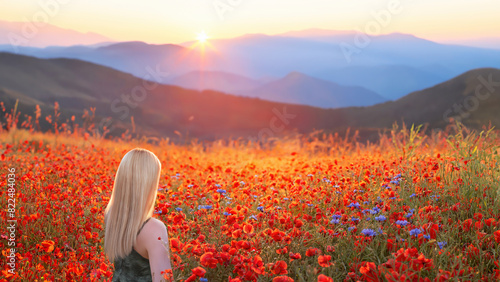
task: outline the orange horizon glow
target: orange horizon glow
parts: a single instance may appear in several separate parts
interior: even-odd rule
[[[40,3],[28,1],[4,0],[6,3],[0,12],[0,21],[21,22],[44,21],[53,26],[83,32],[95,32],[114,41],[142,41],[153,44],[162,44],[169,43],[178,44],[200,39],[192,36],[201,30],[209,31],[211,38],[231,38],[254,33],[274,35],[292,31],[315,28],[331,30],[364,30],[368,23],[384,16],[389,0],[361,0],[356,3],[312,0],[307,3],[297,0],[277,0],[270,3],[263,0],[245,1],[225,9],[216,9],[212,2],[201,5],[193,0],[187,0],[174,5],[162,0],[151,0],[147,3],[113,0],[106,1],[88,0],[74,0],[53,9],[51,15],[39,16],[45,12]],[[403,0],[393,0],[399,2],[399,12],[390,14],[387,24],[382,26],[380,34],[404,33],[435,41],[461,40],[492,37],[500,37],[500,19],[497,13],[500,9],[500,2],[491,0],[459,1],[444,0],[439,2],[428,0],[415,1]]]

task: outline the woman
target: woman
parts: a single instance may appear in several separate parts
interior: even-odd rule
[[[117,171],[110,200],[105,210],[105,231],[104,250],[110,261],[114,262],[115,270],[112,281],[139,281],[163,281],[163,272],[171,268],[168,246],[168,234],[165,224],[161,221],[152,217],[157,194],[161,168],[161,164],[158,158],[151,152],[145,149],[136,148],[126,153],[121,161]]]

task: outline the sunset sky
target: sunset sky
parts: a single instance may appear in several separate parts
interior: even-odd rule
[[[399,12],[392,13],[387,25],[381,27],[381,34],[396,32],[407,33],[437,41],[460,39],[490,37],[500,37],[500,1],[496,0],[359,0],[212,0],[146,0],[142,1],[108,0],[0,0],[0,20],[11,21],[43,21],[41,14],[49,14],[48,23],[60,27],[85,32],[95,32],[116,40],[139,40],[151,43],[179,43],[196,39],[197,34],[203,30],[212,38],[228,38],[250,33],[276,34],[293,30],[316,28],[336,30],[364,30],[370,21],[374,20],[374,13],[388,9],[388,5],[395,5]],[[44,12],[41,3],[47,3],[48,10]]]

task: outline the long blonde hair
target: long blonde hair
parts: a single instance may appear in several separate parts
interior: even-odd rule
[[[151,151],[140,148],[135,148],[124,155],[117,170],[110,200],[105,210],[104,222],[105,226],[104,250],[110,261],[127,256],[132,251],[133,245],[135,245],[137,233],[145,220],[153,215],[160,175],[161,168],[161,164],[159,160]]]

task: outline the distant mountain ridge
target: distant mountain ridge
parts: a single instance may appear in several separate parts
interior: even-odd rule
[[[344,86],[328,81],[322,80],[297,72],[291,72],[283,78],[270,82],[250,91],[242,92],[241,95],[279,102],[312,106],[324,108],[338,108],[354,106],[370,106],[387,100],[374,92],[362,87],[354,86]]]
[[[252,97],[277,102],[315,106],[325,108],[336,108],[352,106],[368,106],[383,102],[387,100],[376,93],[362,87],[354,86],[344,86],[328,81],[314,78],[298,72],[292,72],[281,78],[266,83],[238,75],[222,72],[216,72],[208,71],[204,72],[196,71],[171,79],[168,83],[190,89],[201,90],[214,90],[246,97]]]
[[[198,90],[213,90],[233,94],[241,93],[242,91],[246,91],[260,86],[263,82],[236,74],[218,71],[193,71],[173,78],[166,83],[176,85],[184,88]]]
[[[449,79],[453,78],[449,70],[437,69],[432,70],[431,67],[425,67],[417,68],[401,65],[382,65],[378,66],[355,66],[319,72],[314,76],[344,85],[360,86],[374,91],[378,93],[383,93],[386,98],[393,100],[397,99],[416,90],[421,90],[433,86]]]
[[[0,20],[0,45],[4,44],[9,45],[10,49],[4,51],[17,52],[17,47],[24,46],[42,48],[55,45],[62,46],[85,45],[90,45],[114,41],[114,40],[102,35],[96,33],[90,32],[85,33],[59,27],[46,23],[20,22],[12,22]],[[29,36],[26,36],[25,29],[30,31]]]

